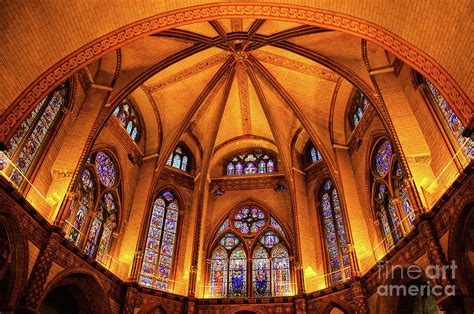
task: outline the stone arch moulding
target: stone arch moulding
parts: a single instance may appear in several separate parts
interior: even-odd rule
[[[94,298],[93,302],[98,313],[110,314],[111,310],[109,300],[106,289],[94,272],[84,268],[72,268],[74,269],[65,270],[56,275],[47,285],[42,294],[38,303],[38,307],[43,303],[47,295],[54,290],[54,289],[67,284],[77,285],[79,289],[83,290],[88,289],[94,293],[86,295],[90,298]]]
[[[343,299],[336,296],[329,296],[329,297],[325,299],[317,309],[318,310],[314,313],[321,313],[328,314],[330,313],[332,309],[336,308],[340,310],[342,310],[349,314],[354,314],[355,312],[351,305]]]
[[[4,141],[11,136],[13,132],[37,102],[67,77],[109,52],[119,48],[132,41],[148,35],[182,25],[225,18],[254,18],[278,20],[307,24],[343,32],[365,39],[374,43],[393,54],[432,81],[452,105],[453,109],[467,128],[472,129],[472,104],[468,96],[446,70],[427,54],[393,33],[373,23],[350,16],[325,10],[300,6],[276,4],[224,3],[215,3],[176,10],[144,19],[120,28],[89,43],[64,58],[36,79],[7,109],[0,121],[0,141]]]

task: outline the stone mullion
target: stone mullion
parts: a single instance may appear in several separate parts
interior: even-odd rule
[[[46,282],[48,276],[54,259],[55,259],[58,253],[61,239],[61,234],[57,233],[52,233],[48,241],[39,253],[30,275],[26,289],[23,295],[21,304],[22,306],[22,312],[31,313],[37,312],[39,306],[39,302],[43,295]]]

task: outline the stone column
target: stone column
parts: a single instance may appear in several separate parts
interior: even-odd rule
[[[365,291],[363,287],[363,285],[360,279],[361,278],[357,278],[355,282],[352,284],[353,302],[353,306],[357,314],[358,313],[368,313],[368,308],[367,299],[365,295]]]
[[[122,305],[121,313],[124,314],[133,314],[138,297],[138,291],[137,287],[133,284],[130,285],[126,287],[125,299],[123,304]]]
[[[52,263],[57,256],[59,251],[59,247],[62,236],[58,233],[52,233],[47,243],[40,251],[37,258],[30,275],[27,286],[24,292],[19,311],[25,313],[36,313],[40,305],[39,302],[43,295],[46,282],[48,276],[52,265]]]

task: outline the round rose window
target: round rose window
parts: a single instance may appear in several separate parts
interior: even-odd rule
[[[255,207],[245,207],[240,210],[234,215],[233,219],[233,223],[234,227],[244,234],[252,234],[256,233],[262,229],[265,225],[265,214],[259,209]]]

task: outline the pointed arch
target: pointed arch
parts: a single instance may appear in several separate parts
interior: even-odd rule
[[[410,231],[413,226],[415,215],[406,189],[405,174],[400,166],[398,154],[391,142],[386,136],[381,136],[374,140],[370,153],[369,165],[370,202],[374,217],[380,226],[379,230],[380,236],[384,244],[386,250],[391,248],[402,239],[404,235]]]
[[[233,206],[213,229],[212,237],[207,244],[208,259],[210,266],[208,271],[209,285],[209,295],[214,298],[252,296],[258,297],[279,296],[287,296],[291,294],[291,269],[290,264],[291,248],[287,233],[283,229],[278,220],[264,207],[249,199]],[[228,261],[223,257],[228,256]],[[223,275],[227,273],[227,278]]]
[[[192,173],[195,167],[195,160],[189,148],[183,142],[179,142],[174,149],[170,154],[165,165],[175,168],[184,172]]]
[[[349,244],[351,240],[347,222],[337,189],[334,183],[330,177],[325,177],[319,184],[317,196],[317,207],[319,214],[322,230],[326,258],[326,273],[331,275],[326,277],[329,284],[350,278],[351,272],[351,264],[350,259]]]
[[[139,284],[150,288],[165,291],[172,289],[172,281],[174,277],[175,268],[173,268],[173,262],[176,257],[177,246],[181,222],[180,215],[180,207],[182,202],[174,190],[167,188],[162,188],[154,197],[151,204],[150,215],[147,220],[145,232],[142,264],[140,265]]]
[[[113,235],[119,229],[122,212],[122,193],[123,185],[121,168],[114,153],[110,150],[106,149],[96,149],[87,158],[81,172],[74,185],[76,195],[69,208],[69,213],[66,218],[64,228],[66,235],[66,239],[102,264],[107,266],[111,263],[112,259],[109,253],[114,242]]]

